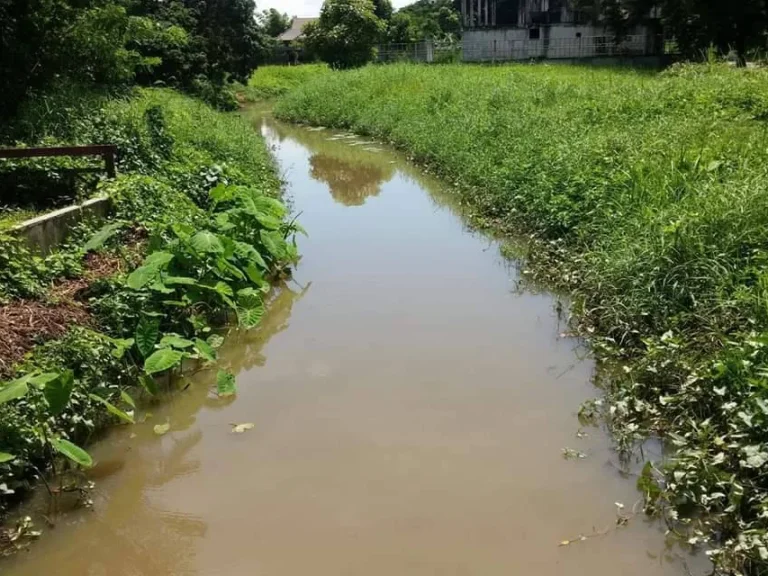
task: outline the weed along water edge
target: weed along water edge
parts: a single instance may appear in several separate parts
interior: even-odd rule
[[[600,428],[580,427],[576,414],[580,403],[596,394],[590,382],[594,366],[578,341],[564,337],[553,296],[516,290],[517,277],[492,239],[468,230],[455,210],[445,201],[438,183],[380,144],[336,132],[283,125],[267,117],[255,119],[273,148],[294,206],[310,236],[301,243],[302,260],[292,281],[276,293],[259,328],[230,338],[220,353],[223,366],[237,375],[238,397],[225,403],[209,398],[214,373],[197,373],[183,393],[153,408],[151,417],[131,428],[116,429],[91,449],[95,460],[93,507],[62,515],[38,544],[0,567],[8,576],[161,575],[379,576],[561,574],[669,576],[704,573],[705,565],[665,538],[663,528],[632,512],[639,497],[632,480],[619,474],[609,440]],[[169,425],[165,435],[155,433],[157,424]]]

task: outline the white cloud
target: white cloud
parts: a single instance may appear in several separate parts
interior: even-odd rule
[[[323,0],[257,0],[257,10],[260,11],[265,9],[274,8],[284,13],[287,13],[292,16],[307,17],[311,17],[319,15]],[[395,8],[399,8],[414,2],[414,0],[392,0],[392,3]]]

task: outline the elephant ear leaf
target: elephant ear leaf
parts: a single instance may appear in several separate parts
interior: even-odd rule
[[[43,393],[52,415],[59,415],[66,407],[69,402],[74,386],[74,373],[70,370],[66,370],[55,378],[48,381],[45,385]]]
[[[186,354],[179,351],[168,348],[164,348],[155,352],[145,360],[144,371],[149,375],[166,371],[178,365]]]
[[[148,357],[152,352],[159,336],[159,328],[160,324],[159,319],[142,316],[136,329],[135,340],[139,351],[144,358]]]
[[[0,385],[0,404],[1,404],[24,397],[28,392],[28,381],[32,378],[28,376]]]
[[[84,450],[68,440],[58,438],[54,438],[49,441],[56,451],[75,463],[85,468],[91,468],[93,465],[93,461],[90,455]]]

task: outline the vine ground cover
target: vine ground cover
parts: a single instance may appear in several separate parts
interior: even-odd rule
[[[275,113],[284,120],[347,129],[396,144],[455,184],[458,196],[477,224],[517,236],[524,232],[531,240],[526,256],[527,273],[573,295],[573,326],[588,338],[604,368],[599,377],[607,397],[583,408],[582,416],[605,412],[622,454],[630,453],[650,435],[661,435],[669,447],[665,460],[647,464],[637,485],[646,495],[648,512],[658,512],[695,547],[702,546],[723,573],[768,574],[768,313],[768,148],[765,143],[768,114],[768,71],[761,69],[736,70],[724,65],[680,65],[660,74],[613,69],[521,65],[497,67],[393,65],[318,76],[280,99]]]
[[[300,229],[277,198],[281,186],[263,139],[240,117],[217,112],[203,104],[169,90],[146,89],[115,96],[64,85],[31,101],[7,132],[29,144],[114,142],[119,148],[118,178],[98,185],[112,199],[113,213],[108,223],[87,222],[74,231],[68,244],[44,259],[29,252],[22,242],[9,235],[0,236],[0,318],[4,322],[0,343],[0,411],[0,514],[50,471],[66,485],[79,468],[93,464],[81,445],[108,424],[133,422],[137,399],[150,400],[162,392],[161,382],[175,380],[164,376],[180,373],[186,361],[214,363],[222,340],[217,329],[232,319],[246,329],[259,325],[272,279],[286,275],[298,256],[294,236]],[[220,371],[215,388],[220,398],[235,394],[234,375]]]

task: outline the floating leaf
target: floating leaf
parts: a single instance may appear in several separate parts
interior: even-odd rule
[[[208,362],[214,362],[217,356],[216,352],[212,346],[206,342],[198,338],[194,339],[194,345],[196,350],[202,359]]]
[[[239,424],[232,424],[232,433],[242,434],[246,431],[254,428],[256,424],[250,423],[243,423]]]
[[[113,224],[108,224],[103,227],[92,236],[84,246],[85,253],[88,252],[100,249],[108,239],[112,237],[123,225],[122,223],[111,223]]]
[[[183,352],[167,348],[156,351],[146,359],[144,367],[145,372],[149,375],[165,371],[176,366],[180,363],[184,356]]]
[[[115,416],[126,423],[135,424],[134,418],[130,415],[123,411],[118,408],[105,399],[97,395],[93,394],[89,394],[89,397],[93,400],[105,406],[108,412]]]
[[[216,334],[212,334],[206,340],[211,347],[215,349],[219,348],[223,345],[224,339],[221,335]]]
[[[0,464],[8,462],[13,460],[17,457],[13,455],[8,453],[2,452],[0,452]]]
[[[224,248],[217,235],[212,232],[204,230],[195,234],[190,240],[191,247],[198,253],[224,253]]]
[[[70,369],[57,376],[59,377],[49,380],[46,384],[43,393],[52,415],[59,415],[65,408],[69,401],[74,387],[74,374]]]
[[[159,319],[142,316],[136,329],[135,338],[137,347],[142,356],[146,358],[153,352],[155,344],[159,336],[159,329],[160,323]]]
[[[170,423],[166,423],[164,424],[160,424],[153,426],[153,430],[155,434],[161,436],[167,433],[170,429]]]
[[[221,397],[233,396],[236,393],[235,376],[227,371],[219,370],[217,374],[217,394]]]
[[[66,439],[54,438],[49,441],[55,450],[77,464],[85,468],[91,468],[93,465],[93,461],[90,455],[83,449]]]

